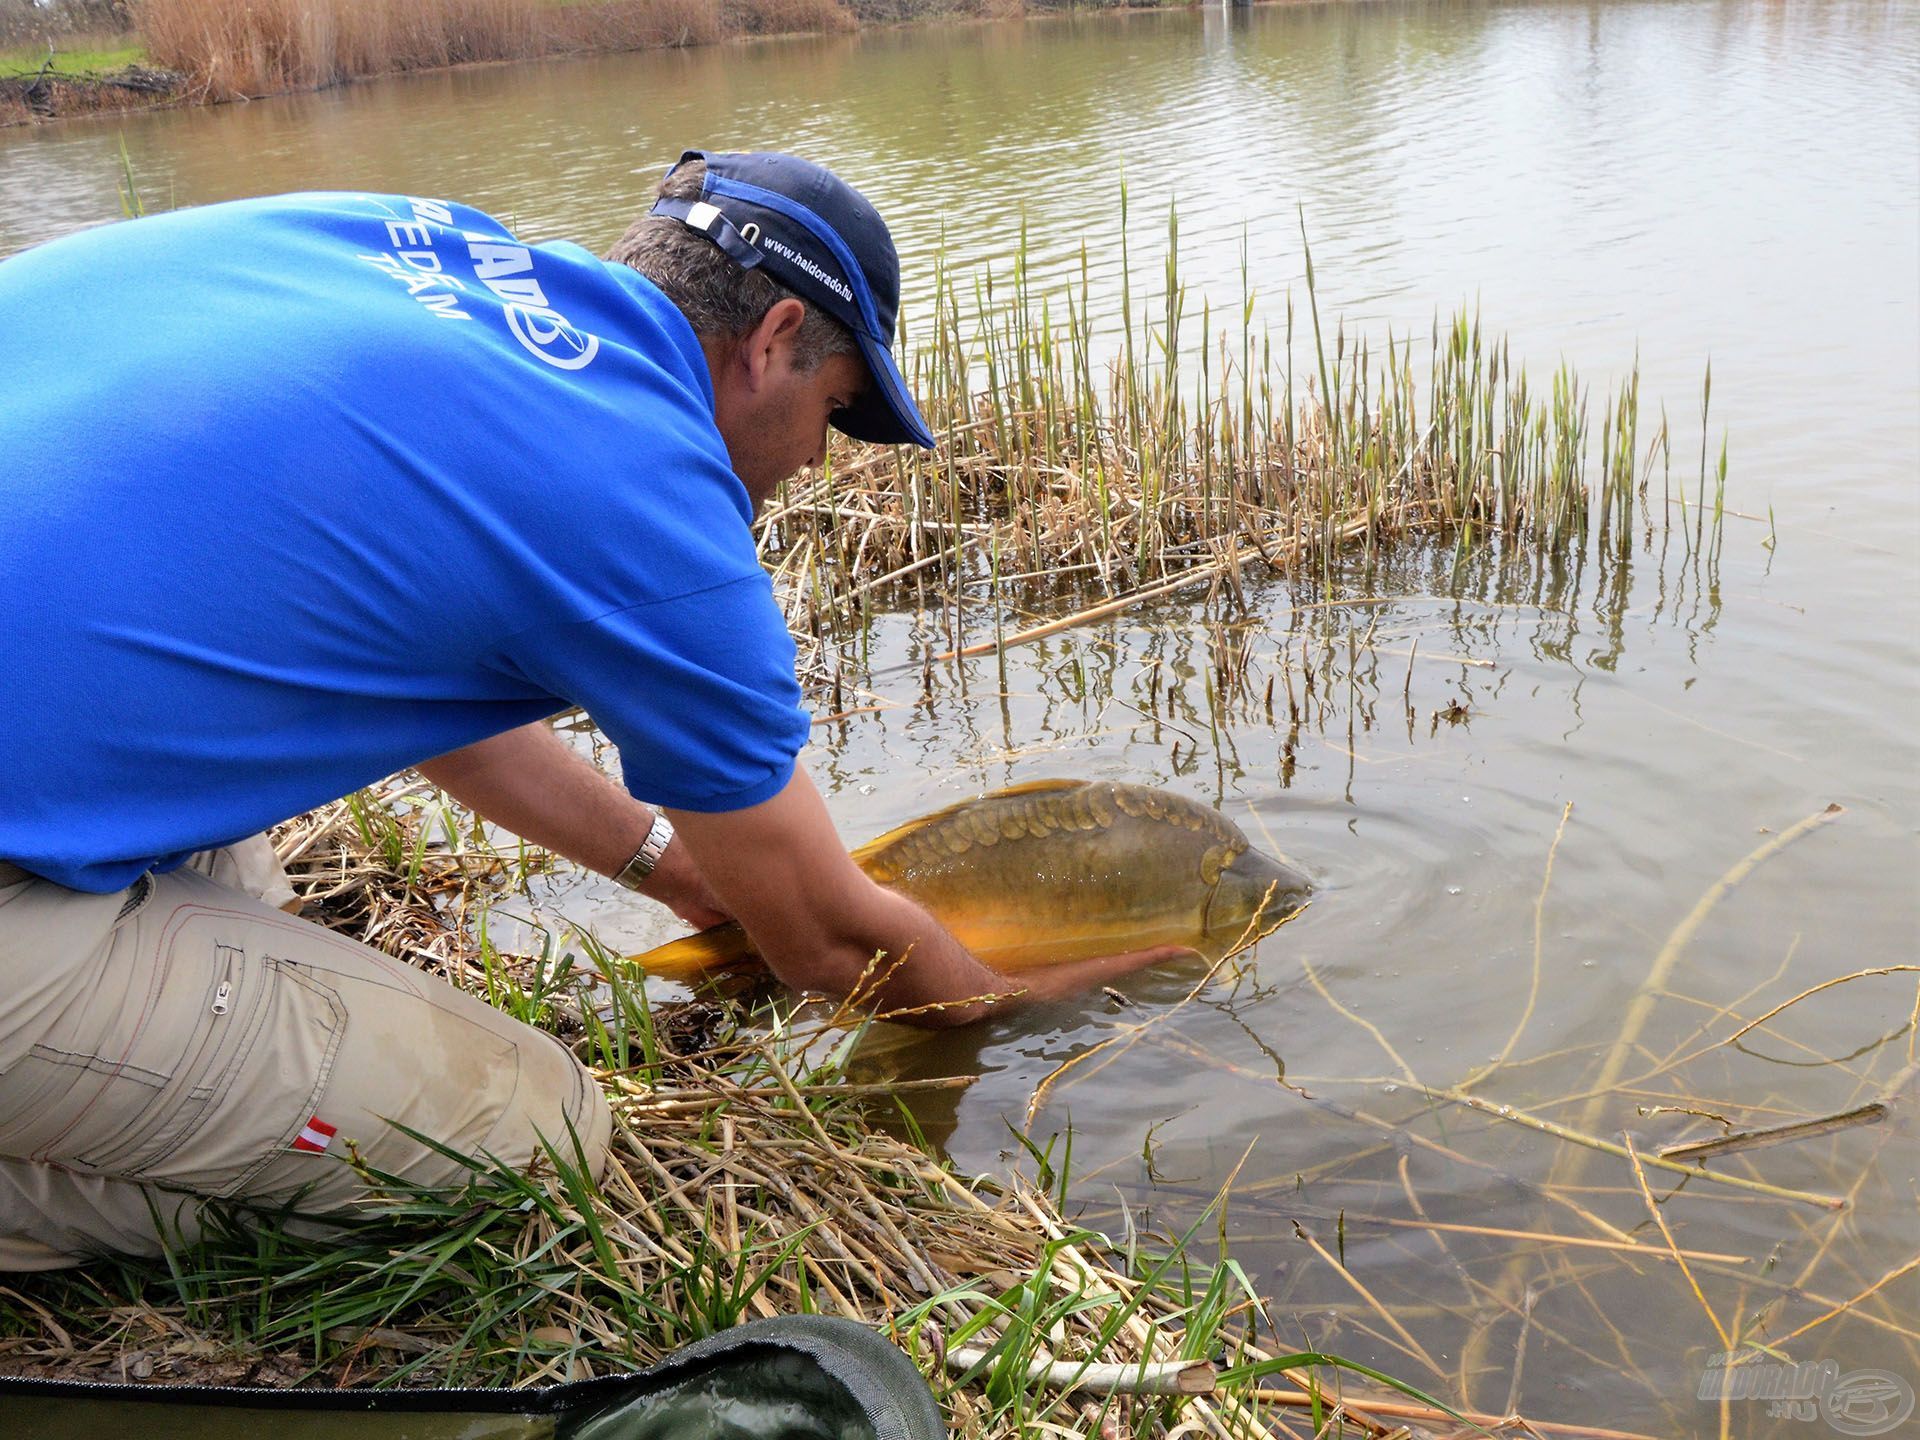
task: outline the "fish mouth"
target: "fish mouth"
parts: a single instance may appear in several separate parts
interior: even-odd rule
[[[1314,889],[1308,876],[1292,866],[1249,847],[1222,870],[1218,882],[1210,889],[1203,914],[1203,928],[1210,937],[1229,939],[1235,944],[1257,940],[1270,933],[1306,903]]]

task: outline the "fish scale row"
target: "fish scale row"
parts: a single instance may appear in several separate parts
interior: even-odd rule
[[[1125,813],[1136,818],[1146,818],[1202,833],[1228,846],[1237,854],[1247,848],[1247,842],[1237,827],[1214,810],[1178,796],[1144,787],[1113,785],[1113,800]]]
[[[1226,850],[1219,863],[1228,863],[1246,848],[1246,840],[1232,824],[1210,808],[1150,789],[1105,782],[1065,791],[1004,797],[996,804],[960,810],[919,831],[904,836],[868,862],[869,873],[882,884],[914,869],[939,863],[981,847],[1028,838],[1041,839],[1057,830],[1102,830],[1112,827],[1119,813],[1207,835]]]
[[[1100,792],[1111,787],[1089,785],[1073,791],[1003,798],[998,804],[963,809],[942,817],[937,823],[903,836],[867,861],[868,874],[883,884],[913,870],[940,863],[974,849],[1027,838],[1041,839],[1057,830],[1089,831],[1109,828],[1117,817],[1108,796]]]

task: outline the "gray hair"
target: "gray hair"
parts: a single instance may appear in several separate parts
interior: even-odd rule
[[[854,336],[846,326],[758,269],[744,270],[706,236],[671,217],[647,214],[637,219],[604,258],[631,266],[658,286],[679,309],[699,336],[734,338],[754,329],[772,306],[784,298],[801,299],[806,312],[795,342],[795,362],[802,371],[812,371],[833,355],[858,353]],[[706,166],[703,160],[687,160],[661,183],[659,197],[699,200]]]

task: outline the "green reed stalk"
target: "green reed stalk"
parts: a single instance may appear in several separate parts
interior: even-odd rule
[[[1711,390],[1711,362],[1710,357],[1706,365],[1701,408],[1701,429],[1702,433],[1700,455],[1699,486],[1696,498],[1694,548],[1699,550],[1702,540],[1701,528],[1704,516],[1708,437],[1708,424]]]
[[[1330,382],[1320,317],[1318,312],[1315,274],[1307,232],[1304,221],[1304,206],[1299,206],[1299,223],[1302,237],[1306,281],[1313,324],[1315,345],[1321,383],[1323,423],[1327,426],[1330,449],[1337,453],[1339,448],[1339,437],[1336,412],[1333,407],[1335,393]]]

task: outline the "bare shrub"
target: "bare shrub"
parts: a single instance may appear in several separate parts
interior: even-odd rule
[[[854,16],[836,0],[722,0],[722,18],[729,31],[736,34],[759,35],[835,32],[856,29],[858,23]]]
[[[860,24],[890,24],[959,17],[976,18],[1010,18],[1025,12],[1025,0],[846,0]]]
[[[609,0],[605,3],[555,6],[546,15],[549,49],[604,51],[713,44],[724,36],[719,0]]]

